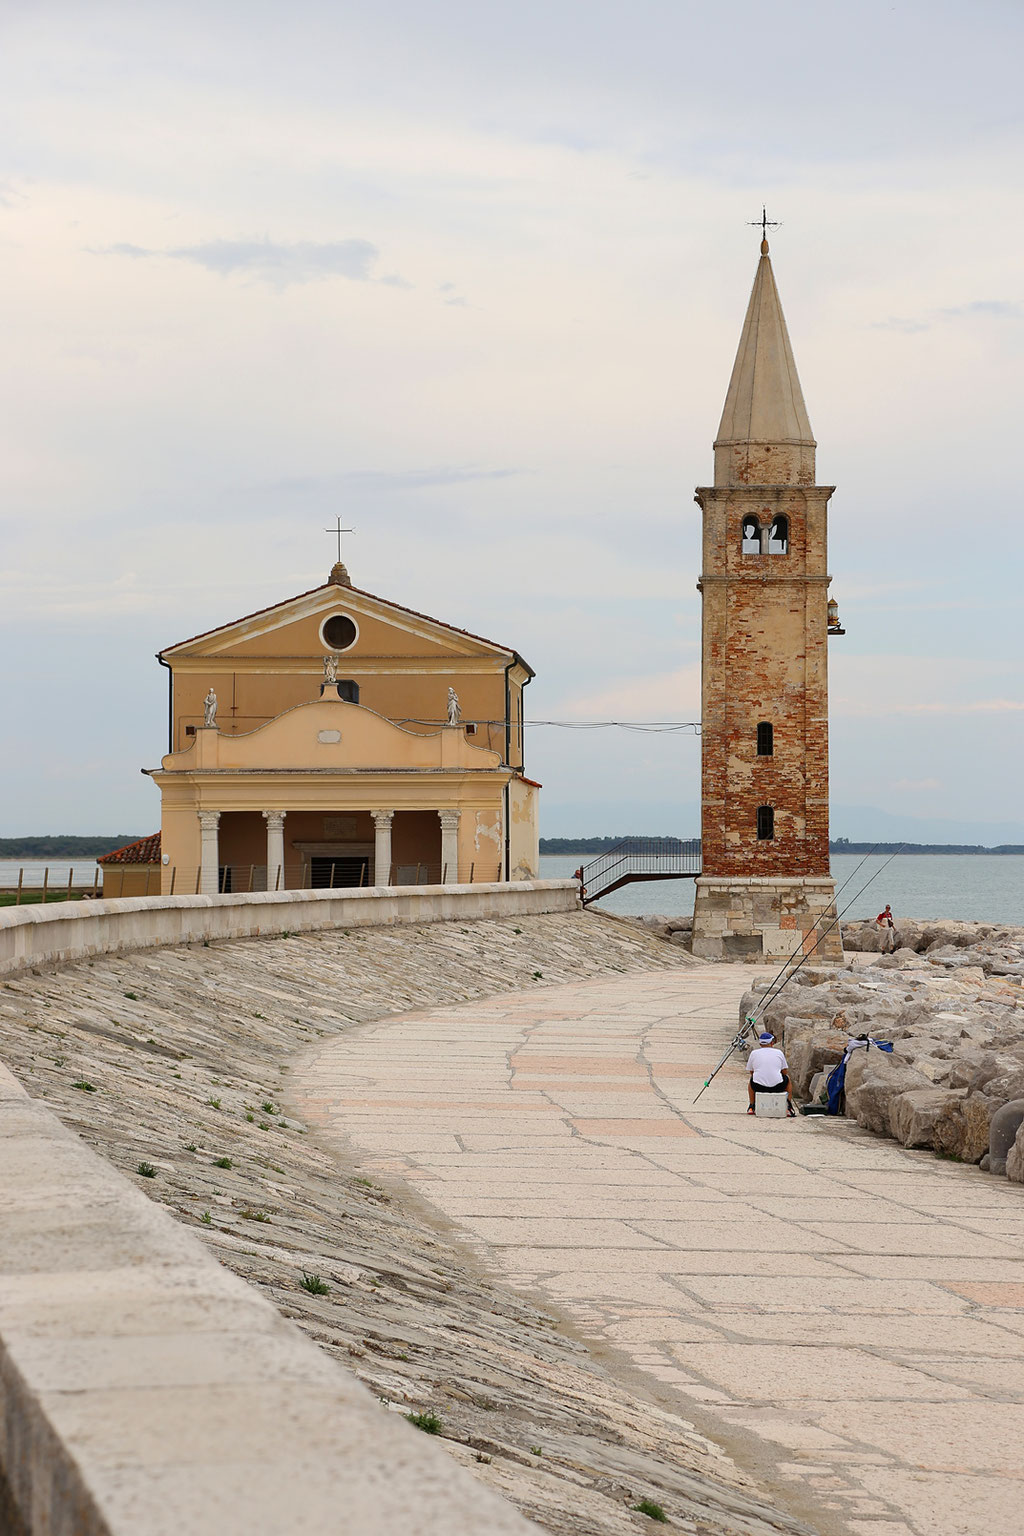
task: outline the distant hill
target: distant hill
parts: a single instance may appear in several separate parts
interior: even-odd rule
[[[879,843],[855,842],[845,838],[837,838],[830,842],[830,852],[842,854],[865,855],[872,853],[888,855],[901,851],[906,854],[1009,855],[1024,855],[1024,844],[1005,844],[992,847],[980,845],[883,842]],[[540,838],[540,853],[555,855],[600,855],[623,843],[643,842],[648,849],[653,842],[661,846],[656,851],[670,853],[679,851],[686,846],[684,840],[670,836],[649,836],[630,835],[583,838]]]
[[[54,835],[46,836],[28,836],[12,838],[0,838],[0,858],[9,860],[19,858],[36,859],[98,856],[139,840],[139,833],[104,836]]]

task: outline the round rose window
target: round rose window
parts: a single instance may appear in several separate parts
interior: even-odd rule
[[[343,614],[335,614],[324,621],[321,631],[323,641],[330,650],[339,652],[350,648],[357,638],[357,629],[353,620]]]

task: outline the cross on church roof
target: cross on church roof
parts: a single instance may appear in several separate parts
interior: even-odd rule
[[[336,527],[323,530],[337,537],[337,560],[340,565],[342,556],[342,535],[354,533],[356,530],[349,528],[343,528],[340,521],[340,515],[336,519]]]
[[[763,251],[767,251],[767,228],[776,228],[781,227],[781,223],[767,220],[766,207],[763,206],[761,220],[747,221],[751,227],[756,227],[760,226],[762,229],[762,247]]]

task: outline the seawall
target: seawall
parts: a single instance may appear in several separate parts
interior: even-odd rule
[[[173,945],[332,929],[540,915],[578,910],[578,887],[574,879],[529,882],[250,893],[233,895],[140,897],[0,909],[0,976],[46,964],[63,964],[100,955]]]

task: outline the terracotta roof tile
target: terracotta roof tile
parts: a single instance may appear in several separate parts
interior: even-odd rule
[[[159,864],[161,860],[161,833],[157,832],[135,842],[101,856],[96,860],[100,865],[117,864]]]

